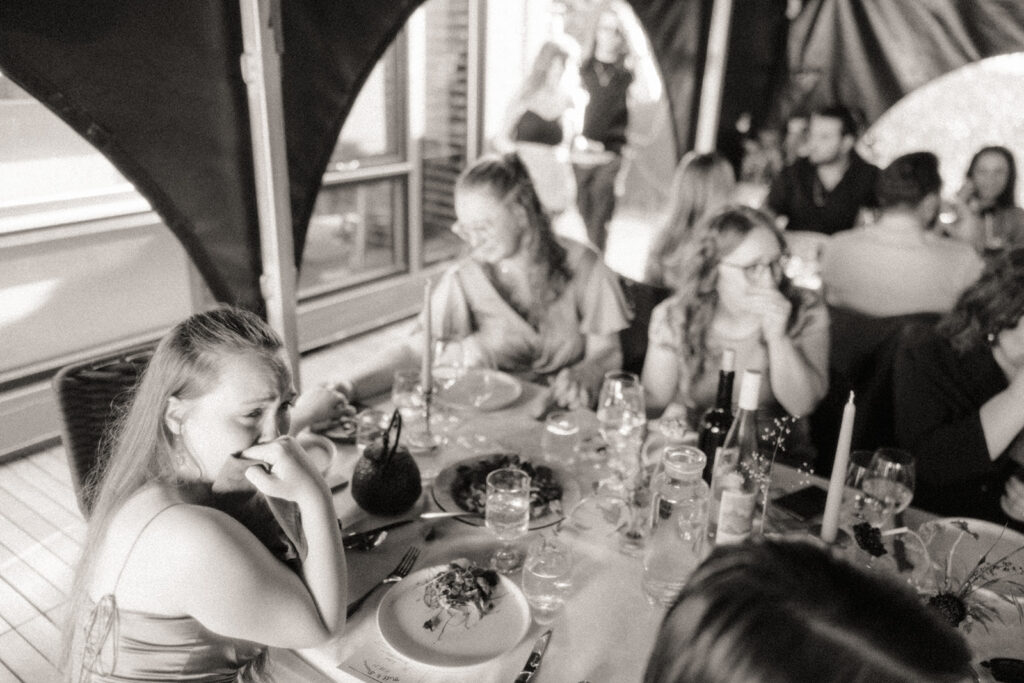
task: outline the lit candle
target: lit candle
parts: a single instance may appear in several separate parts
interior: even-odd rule
[[[424,344],[422,358],[421,376],[422,390],[426,395],[432,392],[432,325],[431,302],[431,280],[427,279],[424,290],[423,313],[424,324],[423,328]]]
[[[855,413],[854,394],[851,390],[847,404],[844,408],[841,425],[832,472],[827,495],[821,530],[821,539],[827,543],[834,543],[837,535],[839,514],[843,496],[850,451]]]

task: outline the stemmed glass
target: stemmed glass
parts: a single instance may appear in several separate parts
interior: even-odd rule
[[[864,494],[864,506],[866,511],[871,511],[878,519],[880,526],[886,526],[891,523],[893,517],[907,508],[913,497],[915,485],[915,463],[911,454],[904,450],[893,448],[880,448],[875,451],[861,484],[861,489]]]
[[[613,469],[627,477],[637,472],[646,423],[646,412],[643,388],[637,375],[629,372],[614,371],[605,374],[598,400],[597,411],[597,418],[600,424],[600,431],[610,450]]]
[[[419,370],[397,370],[394,375],[391,395],[393,405],[400,411],[403,420],[405,440],[411,449],[430,450],[439,444],[438,440],[427,423],[425,398]]]
[[[439,341],[435,345],[435,353],[434,376],[438,391],[443,395],[458,385],[462,389],[455,389],[456,393],[467,393],[466,401],[476,408],[480,409],[494,393],[494,384],[493,375],[487,370],[493,366],[493,359],[490,353],[479,345],[465,339]]]
[[[508,574],[520,567],[522,562],[522,554],[513,544],[527,533],[529,528],[530,500],[530,476],[525,472],[516,468],[508,467],[492,471],[486,478],[485,526],[494,534],[501,544],[492,557],[491,564],[499,573]]]

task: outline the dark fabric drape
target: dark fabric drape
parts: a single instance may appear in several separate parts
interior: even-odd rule
[[[1019,0],[934,0],[909,2],[902,0],[809,0],[789,28],[788,51],[789,79],[777,101],[782,117],[795,110],[809,110],[819,105],[840,102],[861,109],[867,123],[872,122],[904,95],[933,79],[956,68],[989,56],[1024,50],[1024,4]]]

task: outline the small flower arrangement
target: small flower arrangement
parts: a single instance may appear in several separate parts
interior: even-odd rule
[[[934,609],[951,625],[969,632],[974,623],[979,623],[987,630],[990,623],[1001,620],[999,613],[989,602],[982,600],[979,591],[991,590],[994,597],[1014,606],[1019,620],[1024,624],[1024,566],[1013,558],[1024,558],[1024,545],[992,558],[993,552],[1002,538],[1002,534],[979,556],[964,577],[954,573],[955,557],[964,538],[969,537],[981,541],[980,535],[971,530],[966,520],[953,520],[949,523],[959,532],[944,558],[928,557],[938,576],[936,581],[919,586],[919,590],[926,598],[927,604]],[[865,521],[853,527],[856,542],[859,547],[874,558],[888,553],[882,541],[883,535],[906,534],[916,537],[927,554],[936,533],[936,527],[930,527],[922,532],[924,537],[907,529],[897,529],[883,533]]]

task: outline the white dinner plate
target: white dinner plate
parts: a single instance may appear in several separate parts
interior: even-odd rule
[[[424,602],[425,585],[441,572],[447,569],[448,565],[439,565],[416,571],[394,586],[381,601],[377,614],[378,628],[387,643],[405,657],[428,665],[446,667],[459,667],[476,665],[498,657],[515,647],[527,633],[530,625],[530,608],[520,588],[507,577],[499,575],[499,583],[495,589],[493,610],[481,618],[464,622],[458,617],[453,618],[444,629],[427,630],[423,625],[437,613]]]
[[[536,466],[545,466],[551,469],[555,479],[562,489],[561,512],[550,511],[540,516],[531,518],[529,527],[531,531],[554,525],[563,520],[580,500],[580,491],[578,483],[564,470],[559,467],[540,463],[530,463]],[[497,454],[490,455],[475,455],[447,466],[438,473],[431,489],[433,499],[440,509],[444,511],[467,510],[457,503],[453,490],[459,467],[472,466]],[[459,517],[458,521],[475,526],[484,526],[485,520],[481,512],[481,516]]]
[[[964,534],[956,548],[951,569],[952,578],[958,582],[964,579],[984,553],[988,552],[988,560],[993,561],[1024,545],[1024,535],[1018,532],[989,521],[967,518],[952,517],[933,520],[922,524],[918,531],[928,543],[928,548],[932,561],[944,566],[950,550],[961,534],[958,522],[964,522],[969,530],[978,536],[977,540],[969,534]],[[1024,563],[1024,550],[1010,558],[1016,564]],[[929,542],[929,534],[933,534]]]
[[[523,389],[521,382],[513,376],[497,370],[477,368],[468,370],[447,387],[440,389],[437,393],[437,400],[447,405],[458,408],[472,408],[483,411],[491,411],[503,408],[513,403],[521,396]]]

